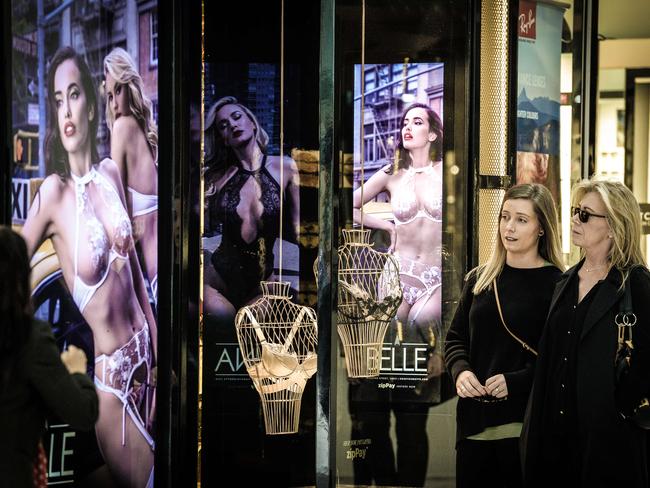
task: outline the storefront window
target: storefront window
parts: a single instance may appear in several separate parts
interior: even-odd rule
[[[346,364],[348,349],[340,347],[336,376],[337,400],[336,461],[337,483],[341,486],[387,485],[394,486],[451,486],[455,475],[455,390],[441,360],[445,334],[454,313],[464,271],[468,264],[467,214],[472,204],[467,198],[471,166],[467,142],[469,96],[468,7],[450,2],[411,2],[406,6],[384,1],[368,0],[364,2],[336,1],[336,72],[340,77],[340,110],[335,138],[346,161],[351,158],[353,166],[341,165],[342,184],[351,176],[352,186],[340,184],[339,215],[340,229],[369,230],[372,249],[394,256],[400,269],[401,305],[388,324],[379,352],[379,373],[364,377]],[[413,138],[427,146],[423,159],[411,162]],[[366,261],[354,264],[372,274],[370,263]],[[388,263],[382,272],[376,273],[380,282],[387,279]],[[431,133],[429,143],[417,139]],[[339,310],[339,322],[348,320]],[[428,128],[419,134],[416,128],[424,126]]]
[[[650,14],[650,6],[645,2],[636,2],[621,10],[615,1],[601,0],[599,4],[598,29],[599,41],[598,82],[598,99],[595,173],[621,181],[631,188],[641,207],[642,229],[642,249],[648,260],[650,225],[650,204],[648,164],[649,145],[650,95],[650,27],[641,19]]]
[[[203,208],[202,369],[200,478],[203,486],[215,486],[229,478],[242,486],[263,486],[281,479],[284,486],[314,485],[315,473],[315,376],[317,355],[315,313],[303,307],[316,305],[316,289],[313,268],[318,242],[318,59],[320,14],[318,2],[278,1],[250,5],[243,2],[207,2],[205,7]]]

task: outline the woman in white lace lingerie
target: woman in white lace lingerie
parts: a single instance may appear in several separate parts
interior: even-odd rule
[[[48,102],[47,161],[56,171],[44,180],[33,201],[22,231],[32,256],[44,240],[51,239],[68,289],[92,332],[94,344],[94,380],[98,391],[100,415],[95,427],[98,444],[112,478],[117,485],[138,488],[153,486],[154,442],[152,438],[153,412],[151,406],[153,395],[151,368],[155,358],[157,331],[134,246],[134,237],[118,168],[111,159],[99,160],[95,142],[99,117],[96,91],[88,67],[82,57],[68,46],[57,51],[51,62],[48,77]]]
[[[135,240],[140,246],[143,263],[142,267],[150,284],[153,298],[157,304],[157,228],[158,212],[157,161],[158,139],[157,128],[154,120],[151,101],[144,92],[144,83],[130,55],[123,48],[115,48],[104,59],[106,109],[106,122],[111,135],[111,158],[118,166],[125,191],[128,209],[131,216]]]
[[[370,412],[362,405],[355,406],[354,418],[366,426],[356,435],[377,438],[377,448],[367,463],[377,484],[424,486],[428,462],[428,439],[426,428],[429,406],[436,401],[435,392],[441,383],[443,364],[440,352],[441,339],[442,187],[442,148],[443,128],[439,116],[426,104],[416,103],[406,108],[402,115],[400,136],[394,164],[386,166],[370,177],[353,195],[355,222],[361,223],[361,206],[383,192],[389,192],[393,216],[393,222],[364,212],[363,223],[365,227],[386,230],[390,236],[390,248],[398,262],[403,298],[396,315],[395,330],[391,329],[385,341],[393,343],[418,343],[427,346],[426,376],[413,387],[409,385],[400,392],[388,395],[386,406],[373,406],[376,411]],[[391,411],[395,418],[396,448],[394,455],[388,432]],[[370,484],[359,468],[359,478],[355,475],[355,483]],[[351,399],[359,394],[351,387]]]
[[[442,219],[442,124],[438,115],[427,104],[415,103],[407,108],[403,114],[396,163],[385,167],[370,177],[363,187],[363,202],[361,187],[354,191],[354,218],[356,223],[361,223],[361,206],[385,191],[389,193],[394,218],[392,222],[366,213],[362,219],[365,227],[387,230],[391,240],[390,249],[398,261],[403,292],[403,301],[397,312],[397,320],[404,326],[427,327],[440,323],[441,305]]]

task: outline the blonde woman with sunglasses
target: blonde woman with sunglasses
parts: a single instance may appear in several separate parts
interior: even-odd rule
[[[650,389],[650,278],[640,246],[640,212],[638,203],[630,190],[620,183],[592,179],[580,183],[574,187],[571,235],[573,244],[580,247],[582,259],[562,276],[553,296],[541,345],[533,389],[522,440],[526,485],[531,486],[647,487],[646,433],[626,419]],[[615,376],[615,357],[617,349],[617,329],[615,318],[619,311],[625,285],[631,287],[632,305],[637,321],[633,328],[633,350],[628,374],[618,385]]]

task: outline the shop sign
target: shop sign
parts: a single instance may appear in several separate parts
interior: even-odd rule
[[[536,39],[536,2],[522,0],[519,2],[519,6],[518,29],[520,38]]]
[[[640,203],[641,229],[641,233],[644,235],[650,234],[650,203]]]

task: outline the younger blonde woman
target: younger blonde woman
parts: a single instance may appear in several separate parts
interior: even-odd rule
[[[468,274],[459,304],[446,338],[445,361],[455,382],[459,399],[457,406],[457,487],[494,486],[518,487],[522,485],[518,440],[521,432],[527,400],[532,384],[536,356],[530,349],[537,349],[553,290],[562,268],[555,203],[548,189],[540,184],[524,184],[510,188],[505,194],[499,215],[499,221],[494,250],[488,262]]]

